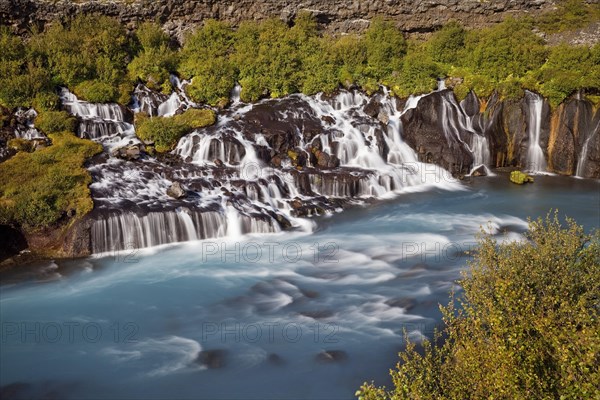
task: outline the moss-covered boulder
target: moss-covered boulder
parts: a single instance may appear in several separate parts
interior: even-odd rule
[[[510,175],[510,181],[516,184],[520,184],[521,185],[525,183],[533,183],[534,181],[533,177],[530,176],[520,171],[512,171]]]

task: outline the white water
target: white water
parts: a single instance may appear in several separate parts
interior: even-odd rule
[[[101,143],[108,149],[122,147],[129,144],[140,142],[135,133],[135,129],[133,124],[127,123],[124,116],[123,109],[120,105],[113,103],[102,104],[98,103],[91,103],[80,100],[72,93],[68,89],[62,88],[60,95],[63,107],[70,113],[80,119],[78,130],[78,135],[83,138],[88,138]]]
[[[532,92],[526,91],[526,98],[529,104],[529,119],[528,130],[529,144],[527,154],[527,170],[531,172],[546,172],[546,168],[547,166],[543,151],[540,144],[543,98],[539,95]]]
[[[585,169],[586,164],[588,157],[589,146],[592,138],[596,136],[600,130],[600,120],[594,129],[585,141],[582,147],[581,153],[580,153],[577,165],[576,172],[575,176],[580,177],[584,177]]]
[[[461,104],[458,104],[454,95],[451,91],[442,96],[442,100],[443,98],[441,119],[443,128],[448,144],[459,143],[473,155],[473,166],[471,172],[482,166],[484,167],[488,175],[493,175],[489,168],[491,161],[490,147],[486,136],[482,132],[475,130],[473,122],[473,118],[466,113]]]

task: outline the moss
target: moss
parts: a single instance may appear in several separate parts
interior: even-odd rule
[[[75,131],[77,122],[75,117],[64,111],[41,111],[34,121],[37,128],[47,134],[66,131],[71,132]]]
[[[91,182],[91,176],[83,166],[86,159],[102,151],[102,146],[88,140],[80,139],[67,132],[49,134],[52,145],[32,153],[21,152],[0,165],[0,223],[22,226],[26,231],[34,231],[43,227],[60,225],[67,215],[83,216],[92,210],[93,204],[88,186]]]
[[[93,103],[101,103],[116,102],[119,98],[119,91],[114,85],[100,81],[94,80],[87,80],[77,85],[74,89],[75,94],[79,97]]]
[[[171,117],[156,117],[152,118],[142,114],[138,115],[135,122],[136,126],[136,132],[139,138],[148,143],[154,143],[156,152],[166,152],[173,149],[181,137],[193,130],[214,124],[216,120],[216,116],[214,111],[206,109],[190,109],[182,114]]]
[[[534,181],[533,177],[530,176],[520,171],[512,171],[510,175],[510,181],[516,184],[523,185],[521,184],[528,183],[533,183]]]
[[[31,141],[24,139],[16,138],[8,141],[8,147],[19,152],[31,152],[34,150],[33,145]]]

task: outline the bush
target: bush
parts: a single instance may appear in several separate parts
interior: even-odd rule
[[[139,80],[146,84],[150,89],[156,90],[160,90],[167,94],[172,90],[171,86],[169,82],[170,74],[177,69],[177,54],[169,47],[169,36],[162,30],[158,24],[148,23],[144,23],[136,30],[136,37],[141,48],[137,55],[128,66],[128,73],[131,80],[135,81]]]
[[[209,19],[201,29],[186,38],[181,54],[180,71],[184,77],[193,79],[191,84],[186,87],[186,91],[194,101],[217,105],[228,102],[230,93],[234,86],[236,78],[236,70],[229,57],[233,42],[233,30],[225,23]]]
[[[530,223],[526,241],[500,244],[490,235],[482,235],[477,252],[460,282],[464,292],[457,308],[454,302],[442,309],[446,326],[443,335],[447,339],[442,343],[438,333],[436,345],[426,341],[421,352],[411,343],[400,356],[402,362],[391,372],[394,388],[390,391],[365,383],[357,393],[360,399],[412,399],[433,398],[456,399],[474,398],[543,399],[590,399],[599,397],[600,315],[600,234],[587,235],[573,220],[567,219],[567,226],[562,228],[556,214]]]
[[[33,143],[29,140],[17,138],[13,138],[15,139],[10,139],[7,144],[9,148],[13,149],[19,152],[31,152],[34,150],[33,145]]]
[[[90,80],[79,83],[74,89],[74,92],[79,98],[84,99],[92,103],[101,103],[114,102],[118,97],[118,88],[111,84],[95,80]]]
[[[136,119],[136,132],[139,138],[146,142],[150,142],[154,143],[156,151],[161,152],[166,152],[172,150],[182,136],[195,129],[214,124],[216,120],[215,113],[211,110],[205,109],[201,110],[195,109],[190,109],[182,114],[171,117],[157,117],[151,118],[146,115],[139,114]]]
[[[428,47],[428,51],[432,59],[437,62],[444,63],[452,65],[456,65],[460,64],[465,56],[464,52],[465,42],[467,31],[457,22],[450,22],[432,35],[427,43]]]
[[[66,214],[82,216],[92,210],[93,205],[88,186],[91,182],[91,176],[83,166],[86,159],[102,151],[102,146],[88,140],[79,139],[69,132],[49,134],[53,145],[31,153],[20,152],[0,165],[0,224],[16,224],[29,231],[57,224]]]
[[[75,117],[64,111],[41,111],[35,119],[34,123],[38,129],[47,134],[62,132],[75,132],[77,122]]]
[[[584,27],[591,22],[600,19],[600,6],[598,3],[594,4],[587,4],[582,0],[562,0],[559,4],[557,9],[541,16],[538,20],[537,26],[544,32],[551,33],[562,32]]]

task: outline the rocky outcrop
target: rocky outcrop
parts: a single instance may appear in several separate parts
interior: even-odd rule
[[[343,32],[363,31],[368,26],[369,20],[376,16],[382,16],[392,19],[406,32],[426,32],[434,30],[450,20],[457,20],[470,27],[480,27],[499,22],[508,15],[521,14],[536,14],[553,6],[554,0],[513,0],[509,1],[451,0],[437,0],[416,2],[405,0],[294,0],[290,1],[268,0],[120,0],[107,1],[99,0],[71,1],[67,0],[0,0],[0,20],[3,24],[15,26],[16,30],[25,33],[28,26],[42,27],[46,24],[81,14],[97,13],[117,17],[131,28],[141,21],[160,21],[169,33],[180,38],[183,32],[201,24],[205,20],[211,18],[223,20],[236,25],[245,20],[262,20],[273,17],[289,22],[302,10],[312,13],[320,23],[330,31]]]

